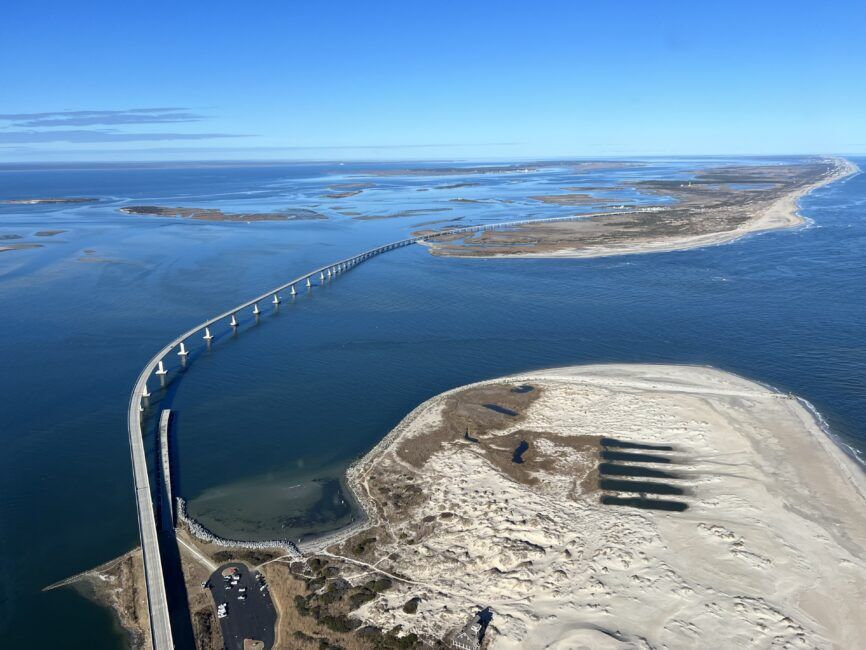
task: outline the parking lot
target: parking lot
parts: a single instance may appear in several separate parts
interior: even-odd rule
[[[243,650],[245,638],[263,642],[261,647],[267,650],[273,646],[275,633],[276,612],[267,586],[259,573],[250,571],[247,566],[241,563],[229,563],[221,566],[210,576],[205,587],[210,590],[213,597],[215,609],[219,612],[224,607],[225,615],[218,619],[220,624],[225,646],[228,650]]]

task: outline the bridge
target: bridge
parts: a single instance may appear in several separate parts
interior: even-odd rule
[[[639,209],[537,219],[513,221],[454,228],[430,234],[407,238],[377,247],[313,270],[205,321],[186,331],[168,343],[152,357],[140,373],[131,393],[128,410],[128,429],[139,530],[145,573],[153,650],[173,650],[174,644],[164,574],[142,430],[144,415],[150,395],[149,382],[156,375],[164,388],[169,371],[168,366],[174,353],[185,367],[193,340],[199,336],[209,348],[214,337],[211,328],[225,322],[235,331],[239,326],[238,315],[247,309],[256,317],[262,313],[262,307],[269,303],[276,307],[281,303],[284,295],[296,296],[300,291],[312,289],[314,279],[324,283],[379,255],[400,248],[446,236],[509,228],[529,224],[582,220],[592,216],[611,216],[653,210]]]

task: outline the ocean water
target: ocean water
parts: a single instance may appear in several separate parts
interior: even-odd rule
[[[801,202],[808,227],[752,236],[734,243],[691,251],[582,260],[461,260],[434,258],[418,245],[383,255],[275,310],[269,305],[257,322],[248,313],[237,335],[222,327],[210,352],[196,341],[190,363],[153,402],[177,411],[177,492],[188,499],[190,511],[219,534],[248,538],[297,537],[334,529],[355,517],[340,481],[346,465],[371,447],[418,403],[446,389],[499,375],[567,364],[609,362],[658,362],[714,365],[795,393],[814,403],[842,444],[866,452],[866,174],[818,190]],[[0,199],[74,195],[100,197],[96,204],[26,206],[0,205],[0,235],[19,235],[0,244],[41,243],[41,248],[0,252],[0,442],[0,542],[7,568],[0,586],[0,636],[5,647],[33,637],[50,647],[118,648],[125,644],[110,615],[70,590],[40,591],[47,584],[115,557],[138,543],[125,422],[128,394],[141,367],[164,342],[203,319],[322,263],[404,236],[423,223],[445,218],[468,224],[592,211],[548,205],[527,198],[574,186],[604,187],[593,193],[639,204],[653,198],[616,189],[617,180],[647,177],[685,178],[697,167],[741,160],[649,160],[644,167],[579,173],[562,168],[520,174],[452,176],[363,175],[364,170],[397,170],[407,165],[310,165],[41,169],[0,169]],[[117,212],[120,206],[147,203],[255,211],[301,206],[323,212],[327,221],[222,223],[131,216]],[[375,186],[344,199],[322,198],[333,184],[367,182]],[[343,213],[382,217],[408,210],[431,211],[402,217],[359,221]],[[34,233],[48,229],[67,231],[47,238]]]

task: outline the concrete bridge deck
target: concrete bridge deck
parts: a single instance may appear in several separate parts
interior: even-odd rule
[[[128,410],[128,428],[139,529],[144,562],[153,646],[155,650],[172,650],[174,646],[151,489],[143,440],[142,422],[149,395],[148,381],[154,375],[166,378],[168,357],[175,349],[184,362],[188,354],[187,343],[192,337],[203,333],[202,338],[208,345],[213,337],[209,328],[227,319],[231,327],[238,327],[237,314],[252,307],[252,314],[261,314],[259,303],[268,302],[278,305],[286,291],[293,295],[311,285],[316,276],[323,281],[334,277],[375,256],[420,242],[434,240],[439,237],[512,227],[532,223],[557,222],[585,219],[593,215],[585,214],[550,218],[513,221],[455,228],[427,235],[412,237],[390,243],[315,269],[207,320],[186,331],[165,345],[143,368],[132,390]],[[631,214],[638,210],[615,211],[600,213],[606,215]]]

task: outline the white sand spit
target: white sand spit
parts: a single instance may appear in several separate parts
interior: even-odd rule
[[[356,612],[368,624],[441,637],[465,624],[477,608],[490,606],[494,614],[488,636],[493,648],[857,648],[866,640],[866,476],[858,464],[839,450],[800,401],[732,374],[705,367],[650,365],[602,365],[563,368],[495,380],[483,384],[530,384],[540,390],[519,424],[492,432],[504,436],[526,430],[539,436],[523,465],[538,481],[533,484],[509,476],[489,458],[489,447],[456,439],[437,448],[421,467],[412,467],[396,454],[399,445],[409,439],[419,441],[440,427],[446,397],[469,387],[441,395],[420,406],[350,472],[350,483],[381,533],[372,563],[405,580]],[[674,512],[601,504],[601,495],[628,495],[598,490],[599,449],[586,454],[561,442],[566,436],[602,436],[640,444],[674,447],[666,452],[619,450],[666,456],[670,462],[637,462],[638,466],[668,472],[677,478],[642,480],[681,487],[686,494],[656,497],[688,504],[686,511]],[[376,484],[399,473],[410,476],[424,497],[395,516],[385,509]],[[401,606],[413,596],[422,598],[416,614],[406,613]],[[553,461],[535,472],[532,463],[542,457]]]

